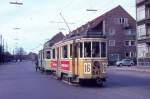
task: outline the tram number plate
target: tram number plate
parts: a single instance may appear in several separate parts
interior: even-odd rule
[[[91,74],[91,63],[84,63],[84,74]]]

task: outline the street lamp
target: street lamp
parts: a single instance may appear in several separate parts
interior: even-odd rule
[[[16,28],[12,28],[15,30],[22,29],[18,27],[14,27]]]
[[[98,11],[95,9],[86,9],[86,11]]]
[[[11,4],[19,5],[23,5],[23,3],[19,2],[15,1],[17,2],[8,2]]]

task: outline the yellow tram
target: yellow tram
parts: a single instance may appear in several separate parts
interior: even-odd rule
[[[39,58],[42,69],[43,68],[46,70],[50,70],[57,78],[62,79],[66,79],[69,83],[73,82],[80,83],[87,80],[94,80],[99,84],[104,84],[102,83],[106,80],[106,76],[107,56],[107,45],[105,37],[102,35],[97,35],[97,33],[95,37],[92,33],[92,36],[87,34],[86,36],[79,36],[67,37],[64,39],[54,44],[48,49],[43,49],[43,50],[39,52]]]

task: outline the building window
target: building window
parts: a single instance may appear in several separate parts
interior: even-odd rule
[[[131,46],[135,46],[135,41],[131,41]]]
[[[125,46],[135,46],[135,41],[130,40],[126,40],[128,41],[125,41]]]
[[[137,27],[138,38],[140,38],[146,36],[146,28],[145,24],[143,25],[141,25]]]
[[[125,41],[125,46],[130,46],[130,42],[129,41]]]
[[[136,35],[136,31],[132,29],[128,29],[124,31],[125,33],[125,35]]]
[[[126,52],[125,55],[126,58],[135,58],[136,57],[136,53],[134,52]]]
[[[146,18],[150,18],[150,7],[147,7],[146,14]]]
[[[148,48],[146,44],[138,44],[138,58],[142,58],[146,57],[148,52]]]
[[[68,58],[68,49],[67,45],[66,45],[62,47],[62,57],[64,58]]]
[[[116,31],[114,28],[110,28],[109,31],[109,35],[115,35]]]
[[[55,49],[51,50],[53,51],[53,59],[55,59]]]
[[[150,26],[147,26],[147,36],[150,36]]]
[[[100,57],[100,43],[98,42],[92,42],[92,57]]]
[[[84,42],[84,57],[91,57],[91,42]]]
[[[131,58],[135,58],[136,56],[135,52],[130,52],[130,56]]]
[[[118,61],[119,59],[119,54],[109,54],[108,58],[110,62],[111,61]]]
[[[51,57],[51,52],[50,51],[46,51],[46,59],[50,59]]]
[[[109,46],[115,46],[115,40],[109,40]]]
[[[146,14],[145,11],[145,5],[138,7],[137,10],[137,21],[139,21],[145,19]]]
[[[128,24],[128,18],[119,18],[119,24]]]
[[[129,58],[130,56],[130,52],[126,52],[125,55],[125,57]]]

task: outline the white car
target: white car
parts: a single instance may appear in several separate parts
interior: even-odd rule
[[[129,59],[122,59],[121,61],[117,61],[116,64],[118,66],[133,66],[134,64],[133,60]]]

